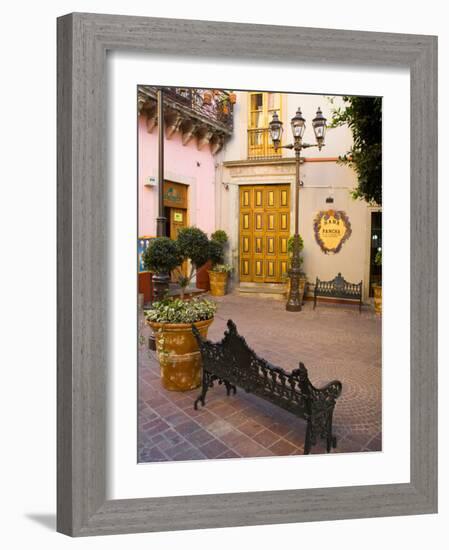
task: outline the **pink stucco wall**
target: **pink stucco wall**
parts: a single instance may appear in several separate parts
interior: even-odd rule
[[[188,192],[188,215],[189,225],[195,225],[209,234],[215,230],[215,161],[208,145],[198,152],[196,139],[194,137],[186,146],[182,144],[180,132],[176,132],[169,140],[165,139],[165,180],[189,185]],[[147,130],[145,117],[141,115],[139,119],[138,134],[138,212],[139,236],[147,235],[152,236],[156,235],[156,224],[158,197],[158,189],[157,184],[151,187],[145,186],[144,182],[147,177],[152,176],[158,179],[158,130],[156,126],[150,134]]]

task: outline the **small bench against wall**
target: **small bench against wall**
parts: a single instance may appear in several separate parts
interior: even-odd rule
[[[358,301],[360,314],[361,313],[362,301],[362,281],[359,283],[351,283],[345,280],[340,273],[333,279],[329,281],[322,281],[317,276],[314,292],[314,310],[317,303],[317,297],[340,298],[338,299],[356,300]]]
[[[298,368],[289,373],[259,357],[247,344],[244,338],[238,334],[236,325],[230,319],[227,324],[228,328],[220,342],[214,343],[202,337],[193,324],[192,330],[200,349],[203,364],[202,385],[201,393],[194,403],[195,410],[200,402],[204,407],[207,390],[214,386],[215,381],[225,385],[228,396],[232,390],[235,395],[237,386],[266,400],[292,413],[307,422],[307,426],[304,447],[304,454],[309,454],[312,446],[316,444],[318,438],[325,439],[327,452],[336,447],[337,442],[332,430],[332,421],[335,404],[342,390],[341,382],[336,380],[319,389],[314,387],[309,379],[306,367],[300,362]]]

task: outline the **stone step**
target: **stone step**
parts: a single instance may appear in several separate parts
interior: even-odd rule
[[[285,285],[281,284],[273,284],[269,283],[265,284],[257,283],[248,283],[244,284],[242,283],[234,289],[240,293],[262,294],[266,294],[285,295]]]

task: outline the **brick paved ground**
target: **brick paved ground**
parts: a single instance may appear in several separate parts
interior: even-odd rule
[[[360,316],[356,307],[343,305],[319,305],[314,312],[309,301],[301,313],[286,313],[284,302],[269,298],[232,294],[215,299],[218,303],[218,312],[208,334],[211,340],[221,339],[227,319],[232,318],[250,346],[260,355],[276,365],[291,371],[301,361],[307,366],[311,382],[318,387],[334,379],[342,380],[343,392],[337,403],[334,415],[334,430],[338,439],[337,452],[381,451],[381,320],[366,306]],[[306,422],[238,388],[236,396],[227,396],[223,387],[217,386],[208,391],[206,408],[194,411],[193,402],[200,390],[182,393],[166,391],[162,388],[159,377],[159,368],[155,354],[142,346],[140,353],[139,376],[139,462],[303,454]],[[320,443],[312,449],[313,453],[326,452]]]

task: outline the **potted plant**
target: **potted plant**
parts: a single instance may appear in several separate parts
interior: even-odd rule
[[[301,300],[301,304],[303,302],[307,280],[305,273],[302,270],[299,281],[299,291]],[[290,266],[293,252],[294,236],[290,236],[287,243],[287,250],[289,258],[288,260],[289,268]],[[286,281],[286,294],[288,297],[290,290],[290,277],[285,273]],[[299,234],[300,251],[302,251],[304,247],[304,243],[302,238]],[[300,256],[300,264],[303,265],[303,258],[304,257]]]
[[[228,237],[225,231],[219,229],[212,234],[209,249],[209,254],[212,265],[211,269],[208,271],[210,282],[210,291],[212,296],[222,296],[226,294],[226,290],[228,275],[232,270],[232,266],[224,263],[225,249],[228,242]]]
[[[209,271],[210,283],[210,292],[212,296],[224,296],[226,293],[227,284],[229,273],[231,273],[233,269],[232,265],[219,263],[213,265],[211,270]]]
[[[181,298],[184,298],[185,290],[199,270],[199,268],[205,264],[209,258],[209,240],[206,234],[200,229],[196,227],[186,227],[179,230],[177,238],[177,245],[182,261],[186,260],[190,260],[191,265],[188,275],[183,275],[179,263],[175,270],[177,274],[177,281],[181,289]]]
[[[172,240],[167,237],[161,237],[150,240],[148,247],[143,251],[142,259],[145,269],[155,274],[153,281],[155,288],[156,299],[162,299],[169,288],[169,273],[180,266],[182,262],[182,256],[178,246],[177,242]]]
[[[210,257],[210,253],[207,260],[201,267],[197,268],[196,275],[196,287],[203,290],[210,291],[210,283],[209,272],[213,265],[212,261]],[[209,252],[210,252],[214,253],[213,247],[211,250],[211,241],[210,240],[209,245]]]
[[[209,300],[198,298],[188,300],[178,299],[167,299],[154,303],[151,309],[145,312],[146,322],[152,329],[155,335],[157,355],[160,365],[161,381],[164,388],[171,391],[186,391],[191,390],[199,386],[201,382],[201,357],[196,340],[192,332],[192,323],[198,329],[202,336],[206,337],[208,329],[213,321],[216,310],[216,304]]]
[[[382,311],[382,277],[379,282],[372,285],[374,292],[374,308],[376,314],[381,315]],[[375,265],[379,266],[381,269],[382,263],[382,251],[383,250],[379,249],[376,254],[374,261]]]

